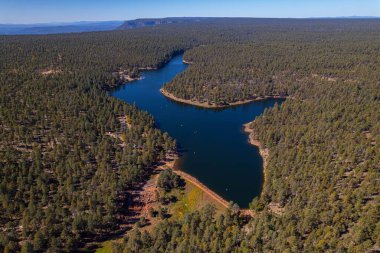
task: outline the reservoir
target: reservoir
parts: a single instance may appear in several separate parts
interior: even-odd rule
[[[247,104],[221,109],[206,109],[180,103],[171,100],[162,95],[159,90],[163,85],[171,80],[178,74],[185,70],[188,66],[182,62],[182,55],[174,57],[168,64],[158,70],[143,71],[142,79],[120,86],[111,92],[112,96],[137,106],[153,115],[159,128],[163,131],[168,132],[170,136],[176,139],[182,152],[178,165],[180,169],[190,174],[228,201],[232,201],[244,208],[248,206],[252,199],[260,194],[263,181],[262,167],[263,162],[258,149],[248,143],[248,135],[242,131],[242,124],[252,121],[258,116],[263,113],[265,109],[283,101],[278,99],[270,99],[258,101]]]

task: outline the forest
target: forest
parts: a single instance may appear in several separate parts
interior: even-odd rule
[[[251,124],[256,136],[270,151],[266,180],[261,197],[252,201],[251,208],[259,214],[247,223],[242,221],[237,213],[231,210],[220,216],[215,215],[212,206],[191,214],[180,221],[163,221],[150,233],[133,229],[124,242],[114,245],[113,252],[362,252],[379,249],[380,245],[380,125],[380,22],[375,20],[294,20],[248,19],[205,19],[200,22],[163,25],[132,30],[58,35],[20,36],[0,36],[0,57],[0,250],[6,252],[69,252],[79,249],[84,243],[122,232],[129,206],[128,189],[146,175],[152,165],[177,148],[174,139],[157,129],[153,118],[147,113],[109,96],[106,90],[123,82],[121,76],[112,74],[121,71],[137,77],[143,68],[160,68],[175,54],[185,52],[185,60],[193,64],[164,88],[179,97],[218,103],[225,103],[268,95],[281,94],[289,97],[286,102],[267,111]],[[171,188],[173,184],[162,179],[163,188]]]
[[[361,66],[355,64],[365,63],[367,54],[374,53],[370,50],[376,50],[376,44],[378,43],[377,34],[372,32],[360,32],[355,30],[344,32],[327,32],[321,33],[311,30],[302,36],[295,32],[274,32],[270,34],[264,34],[262,39],[255,37],[249,41],[221,43],[214,45],[204,45],[192,49],[185,52],[184,61],[190,64],[188,70],[180,74],[169,83],[164,86],[164,90],[177,97],[191,101],[207,102],[211,104],[221,105],[268,96],[294,96],[305,80],[319,78],[333,81],[337,79],[354,79]]]
[[[1,235],[0,239],[1,251],[8,252],[27,251],[47,251],[56,252],[61,250],[69,252],[79,247],[85,242],[120,232],[128,209],[128,190],[133,183],[139,181],[154,162],[164,158],[166,153],[175,149],[175,141],[155,128],[154,118],[132,105],[125,104],[109,96],[103,87],[120,82],[112,74],[113,70],[120,68],[146,67],[164,62],[177,49],[171,44],[153,42],[149,45],[138,43],[147,40],[136,37],[124,42],[125,36],[119,33],[99,33],[97,34],[11,37],[1,37],[1,96],[0,191]],[[128,63],[122,59],[129,59]]]

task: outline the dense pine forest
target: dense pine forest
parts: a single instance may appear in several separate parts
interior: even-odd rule
[[[355,79],[356,75],[367,75],[367,73],[358,73],[369,57],[376,61],[376,52],[378,41],[378,25],[368,31],[346,30],[340,26],[337,33],[332,26],[324,31],[319,31],[317,27],[309,27],[304,30],[294,27],[295,31],[274,31],[270,34],[260,32],[247,42],[233,43],[219,43],[215,45],[204,45],[185,52],[184,61],[190,64],[189,69],[164,86],[165,90],[177,97],[183,99],[222,105],[239,101],[250,100],[266,96],[278,95],[283,96],[294,95],[305,80],[318,77],[325,80],[346,79]]]
[[[22,244],[25,250],[43,251],[49,249],[54,252],[60,249],[67,251],[75,250],[84,240],[118,232],[128,206],[126,189],[145,174],[151,164],[164,157],[166,153],[175,148],[174,141],[154,127],[154,119],[148,114],[108,96],[101,88],[119,81],[111,75],[113,70],[120,68],[122,64],[143,67],[162,63],[170,56],[164,55],[176,51],[169,45],[160,44],[161,48],[136,42],[124,41],[125,36],[118,33],[100,33],[81,35],[21,37],[1,37],[1,113],[0,192],[1,233],[1,246],[4,251],[13,252],[19,249],[18,243]],[[128,56],[135,50],[142,52],[139,57]],[[121,59],[129,59],[128,63]]]
[[[270,152],[265,184],[261,196],[252,202],[251,208],[259,214],[248,223],[242,221],[236,212],[229,210],[217,217],[211,207],[189,215],[180,221],[163,221],[150,233],[133,230],[123,242],[114,246],[114,252],[360,252],[379,249],[380,245],[380,136],[380,22],[375,20],[304,20],[206,19],[196,23],[171,24],[125,31],[39,36],[0,36],[0,228],[0,250],[6,252],[73,251],[90,241],[121,232],[128,212],[128,189],[148,173],[150,166],[177,148],[174,140],[156,128],[154,120],[149,114],[109,96],[106,90],[123,82],[120,71],[133,77],[138,76],[142,68],[159,68],[176,54],[185,51],[185,59],[193,64],[164,88],[182,98],[224,103],[265,95],[282,94],[290,97],[286,102],[267,111],[251,124],[256,136]]]

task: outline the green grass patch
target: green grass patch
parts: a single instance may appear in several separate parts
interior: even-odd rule
[[[172,215],[172,219],[181,219],[188,213],[193,212],[200,209],[209,204],[214,205],[219,213],[220,212],[225,209],[222,206],[211,198],[204,192],[199,188],[186,180],[186,183],[185,189],[181,190],[173,190],[171,193],[177,197],[178,201],[169,205],[169,211]]]
[[[107,253],[111,252],[112,248],[112,244],[116,242],[115,240],[107,240],[109,241],[105,241],[101,243],[98,249],[96,249],[95,253]]]

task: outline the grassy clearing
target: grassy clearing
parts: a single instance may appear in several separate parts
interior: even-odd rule
[[[116,241],[114,240],[108,240],[110,241],[106,241],[102,243],[101,243],[98,249],[96,249],[95,253],[107,253],[111,252],[112,246],[112,244]]]
[[[216,209],[217,213],[222,212],[225,208],[213,199],[207,194],[199,188],[193,184],[186,180],[186,185],[184,190],[173,190],[173,194],[178,198],[178,201],[169,205],[169,211],[172,215],[172,219],[180,219],[184,217],[188,213],[196,211],[201,209],[208,204],[213,205]]]

